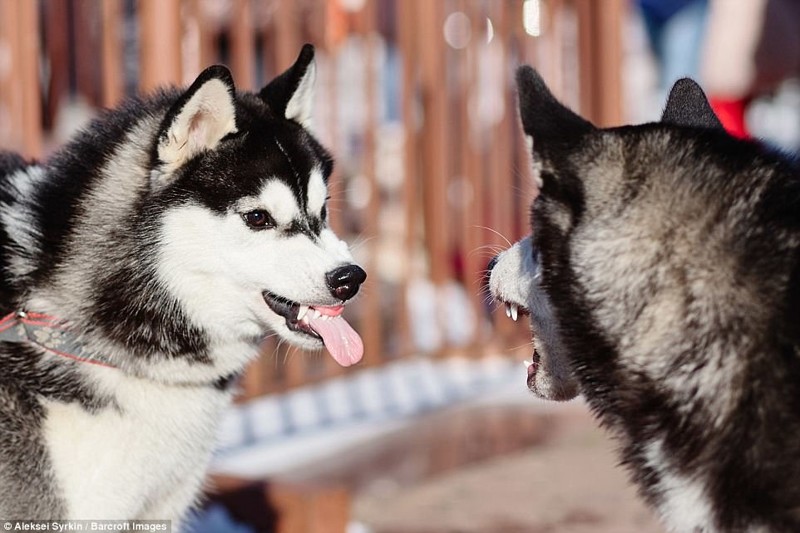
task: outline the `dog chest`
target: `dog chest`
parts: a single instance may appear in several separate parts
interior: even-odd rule
[[[64,498],[70,519],[136,519],[175,494],[187,492],[187,484],[199,487],[209,460],[219,415],[229,402],[229,395],[211,388],[167,387],[140,380],[132,380],[114,387],[115,406],[90,413],[76,403],[47,402],[44,436],[57,484]],[[150,517],[175,520],[179,516]]]

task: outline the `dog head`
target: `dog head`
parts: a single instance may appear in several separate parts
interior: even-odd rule
[[[710,137],[717,143],[735,143],[723,131],[700,88],[690,80],[680,80],[674,87],[660,123],[600,130],[558,102],[534,69],[522,66],[517,75],[521,121],[531,149],[538,192],[531,211],[532,234],[495,258],[490,278],[490,290],[497,300],[530,311],[534,342],[534,354],[528,377],[529,389],[543,398],[561,400],[573,398],[580,390],[575,367],[603,368],[600,354],[615,353],[637,333],[634,326],[641,311],[644,295],[660,291],[660,269],[676,258],[665,260],[664,232],[681,231],[680,217],[705,215],[700,195],[713,194],[714,183],[696,176],[708,170],[712,179],[725,171],[701,154]],[[608,351],[600,347],[610,344]]]
[[[363,354],[361,339],[341,316],[345,303],[356,295],[367,274],[354,262],[346,244],[338,239],[327,223],[327,183],[333,166],[331,157],[309,131],[315,72],[313,47],[306,45],[294,65],[257,93],[236,93],[229,70],[218,65],[205,70],[169,109],[162,122],[152,154],[151,193],[147,203],[158,229],[158,275],[192,320],[216,338],[262,337],[269,329],[299,347],[314,349],[325,346],[339,363],[346,366],[357,362]]]

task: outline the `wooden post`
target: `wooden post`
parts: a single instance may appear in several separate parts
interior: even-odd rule
[[[277,511],[278,517],[276,533],[340,533],[346,531],[349,520],[350,500],[349,492],[344,488],[279,485],[270,487],[269,496],[270,501]]]
[[[122,33],[122,5],[120,0],[102,0],[100,6],[101,10],[102,30],[101,58],[102,66],[101,102],[104,107],[112,107],[120,101],[124,94],[123,59],[120,37]]]
[[[379,364],[382,358],[380,288],[377,270],[378,239],[380,210],[380,186],[377,180],[376,171],[377,129],[378,127],[376,81],[375,39],[376,23],[375,2],[367,2],[359,15],[360,29],[364,43],[364,77],[365,121],[363,125],[364,135],[364,156],[362,162],[362,170],[367,180],[371,192],[366,209],[364,224],[365,232],[369,240],[366,244],[368,261],[366,265],[367,271],[375,273],[367,281],[364,288],[360,322],[363,328],[362,332],[365,350],[364,362],[367,367]]]
[[[8,69],[0,72],[0,141],[8,148],[20,151],[26,157],[39,157],[42,153],[42,145],[40,96],[38,30],[38,3],[25,0],[5,0],[0,3],[0,51],[11,60]]]
[[[99,31],[100,21],[99,4],[91,0],[74,0],[72,4],[71,17],[71,22],[74,29],[72,36],[73,58],[75,72],[74,85],[80,98],[94,108],[101,104],[99,71],[97,67],[98,61],[98,49],[102,55]]]
[[[272,30],[275,34],[276,62],[277,65],[276,74],[278,74],[292,65],[296,59],[300,51],[300,42],[299,21],[297,11],[297,2],[294,0],[276,0],[275,5],[275,11],[273,18]]]
[[[142,91],[148,92],[166,84],[179,85],[183,84],[182,73],[181,50],[181,4],[179,0],[139,0],[140,46],[140,87]]]
[[[67,1],[43,2],[44,54],[48,57],[50,65],[49,82],[44,89],[45,95],[45,105],[43,111],[43,124],[45,129],[52,129],[62,100],[69,90],[69,52],[70,46]]]
[[[251,0],[234,0],[232,14],[232,18],[230,31],[231,51],[230,63],[234,79],[238,88],[249,90],[254,90],[255,79],[254,75],[255,59],[255,38],[253,22],[253,12]]]
[[[576,0],[579,24],[579,38],[581,110],[582,114],[599,126],[604,127],[618,125],[622,118],[621,89],[621,35],[625,6],[624,0],[609,0],[602,2],[591,0]]]

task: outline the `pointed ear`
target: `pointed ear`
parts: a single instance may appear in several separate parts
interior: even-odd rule
[[[556,100],[539,74],[532,68],[528,66],[522,66],[517,71],[516,78],[518,89],[520,114],[524,130],[527,136],[532,137],[534,152],[539,153],[543,150],[553,147],[567,148],[585,134],[597,130],[593,125],[573,112]]]
[[[297,122],[305,127],[309,126],[313,101],[316,70],[314,59],[314,46],[305,43],[294,65],[273,80],[260,91],[260,95],[277,115]]]
[[[668,97],[665,109],[660,122],[679,126],[718,129],[725,129],[712,109],[701,87],[694,81],[688,78],[684,78],[677,81],[672,88]]]
[[[217,65],[205,69],[169,110],[162,122],[157,144],[157,157],[160,175],[166,175],[178,168],[192,157],[203,151],[214,149],[222,138],[237,131],[235,118],[234,87],[232,76],[227,68]]]

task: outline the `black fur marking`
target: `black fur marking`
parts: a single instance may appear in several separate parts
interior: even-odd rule
[[[592,124],[571,111],[555,99],[538,73],[530,67],[524,66],[518,69],[516,76],[519,92],[520,115],[525,133],[533,137],[535,146],[535,153],[545,153],[553,146],[559,147],[565,144],[571,144],[577,141],[583,135],[596,130]]]
[[[660,122],[679,126],[718,129],[724,131],[724,128],[712,109],[699,85],[689,78],[684,78],[675,82],[670,93]]]
[[[261,98],[268,104],[276,116],[284,117],[288,103],[297,90],[310,65],[314,58],[315,51],[313,46],[309,44],[305,44],[293,66],[269,83],[260,93]]]

